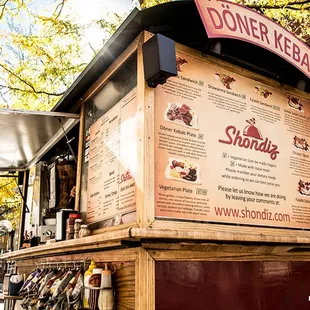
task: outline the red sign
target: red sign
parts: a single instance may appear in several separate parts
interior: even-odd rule
[[[226,1],[221,0],[194,0],[198,9],[209,38],[216,38],[220,37],[227,38],[232,38],[252,43],[268,50],[278,55],[296,67],[308,77],[310,78],[310,49],[306,44],[301,41],[294,35],[270,19],[252,10],[240,5]]]

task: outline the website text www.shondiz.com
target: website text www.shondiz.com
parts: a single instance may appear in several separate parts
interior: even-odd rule
[[[224,216],[237,218],[250,219],[256,219],[272,221],[289,222],[290,222],[290,216],[289,214],[281,213],[276,213],[272,212],[267,209],[265,209],[262,211],[253,210],[249,209],[246,207],[242,209],[229,208],[221,207],[214,207],[215,213],[218,216]]]

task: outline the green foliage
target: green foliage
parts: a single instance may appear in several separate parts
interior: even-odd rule
[[[235,2],[256,10],[270,18],[280,24],[285,28],[292,32],[301,39],[310,45],[310,1],[308,0],[286,1],[288,0],[230,0],[231,2]],[[147,8],[161,3],[170,2],[174,0],[140,0],[141,8]]]
[[[102,19],[95,21],[98,26],[105,31],[107,31],[107,33],[112,34],[116,31],[119,26],[124,19],[124,16],[120,15],[116,13],[108,13],[104,19]]]
[[[21,204],[21,197],[18,191],[16,178],[10,178],[0,177],[0,220],[5,219],[11,221],[14,231],[18,225],[20,216]]]
[[[280,24],[285,28],[292,32],[302,40],[309,44],[310,44],[310,1],[304,0],[291,1],[283,0],[236,0],[231,2],[236,2],[242,4],[263,14],[272,19],[276,22]]]
[[[63,14],[63,9],[66,4],[67,0],[52,0],[49,10],[37,9],[31,9],[36,1],[32,0],[17,1],[11,0],[2,2],[2,20],[0,20],[0,108],[10,108],[26,110],[49,110],[53,107],[82,71],[90,60],[98,51],[89,44],[85,47],[86,36],[85,32],[89,25],[82,25],[71,16]],[[110,14],[111,20],[102,20],[94,22],[100,27],[106,27],[105,31],[110,36],[122,20],[121,16]],[[85,56],[87,47],[89,56]],[[1,28],[1,22],[5,26]]]
[[[163,3],[171,2],[171,0],[139,0],[141,8],[147,8]]]

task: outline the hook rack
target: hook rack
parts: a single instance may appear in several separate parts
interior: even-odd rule
[[[76,261],[78,260],[62,261],[46,261],[48,262],[39,261],[36,263],[37,267],[43,267],[47,265],[49,266],[49,267],[57,265],[56,266],[58,269],[58,266],[64,265],[64,267],[67,267],[67,265],[74,265],[75,268],[75,266],[80,264],[80,265],[84,264],[84,268],[87,262],[88,263],[91,261],[88,259],[84,260]]]

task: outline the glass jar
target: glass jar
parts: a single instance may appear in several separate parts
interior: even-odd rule
[[[80,238],[79,237],[79,233],[81,226],[83,222],[83,220],[81,219],[76,219],[74,225],[74,239]]]
[[[69,216],[68,220],[67,218],[66,229],[66,240],[74,239],[74,228],[75,220],[81,218],[81,215],[77,213],[70,213]]]
[[[79,233],[79,238],[82,238],[90,235],[91,231],[92,230],[90,230],[88,225],[81,225],[81,227]]]

